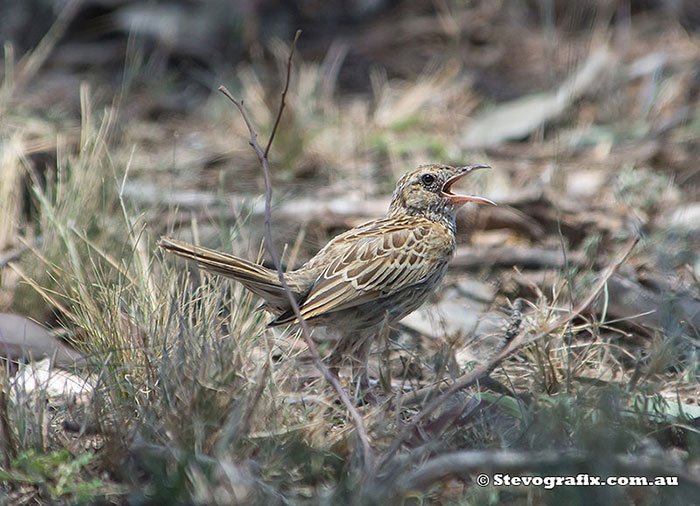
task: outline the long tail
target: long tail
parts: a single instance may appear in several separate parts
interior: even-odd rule
[[[165,250],[178,256],[194,261],[203,269],[231,278],[240,282],[250,290],[265,299],[270,309],[276,313],[283,312],[290,308],[288,299],[279,281],[277,272],[244,259],[210,249],[196,246],[170,238],[162,237],[159,242],[159,246]],[[290,287],[294,292],[301,291],[290,282]]]

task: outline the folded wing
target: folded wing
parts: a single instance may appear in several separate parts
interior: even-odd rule
[[[360,227],[338,237],[326,246],[312,261],[318,262],[327,259],[328,264],[314,283],[302,303],[300,309],[302,317],[309,319],[333,312],[350,308],[391,295],[406,288],[422,283],[435,271],[436,263],[445,262],[445,256],[432,254],[436,248],[451,248],[451,239],[442,236],[432,223],[420,224],[420,219],[408,217],[403,219],[388,218],[374,223],[365,229]],[[280,315],[272,324],[277,325],[297,321],[292,311]]]

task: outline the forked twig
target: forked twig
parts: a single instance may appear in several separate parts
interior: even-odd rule
[[[289,86],[291,74],[291,67],[292,59],[301,30],[297,30],[293,40],[287,62],[285,84],[281,96],[281,102],[267,145],[264,151],[264,156],[267,157],[278,128],[281,118],[284,106],[285,106],[285,101]]]
[[[620,254],[606,269],[587,297],[571,311],[558,318],[543,330],[529,339],[526,334],[522,334],[512,339],[497,353],[487,361],[478,365],[455,380],[450,387],[427,404],[404,428],[381,458],[377,464],[377,469],[388,463],[400,448],[403,443],[408,439],[422,421],[429,416],[454,393],[469,386],[492,371],[497,365],[523,347],[540,339],[569,323],[589,307],[604,288],[611,276],[628,257],[637,243],[639,238],[634,238],[625,246]],[[411,394],[419,396],[432,389],[432,387],[427,387]]]
[[[322,361],[311,335],[308,325],[302,316],[297,302],[287,283],[281,264],[280,258],[273,243],[271,228],[271,208],[272,190],[271,175],[268,159],[268,154],[279,124],[284,107],[290,79],[292,59],[301,30],[297,30],[292,43],[287,63],[286,79],[276,119],[266,148],[263,150],[257,140],[258,135],[243,106],[243,100],[237,100],[223,85],[218,88],[239,110],[250,133],[249,143],[254,150],[262,167],[265,184],[265,217],[264,228],[265,244],[277,271],[279,280],[287,296],[293,311],[300,325],[303,337],[311,353],[313,362],[324,378],[335,390],[350,414],[353,420],[363,453],[363,459],[365,470],[371,470],[373,463],[373,456],[363,419],[347,393],[341,385],[338,379]]]

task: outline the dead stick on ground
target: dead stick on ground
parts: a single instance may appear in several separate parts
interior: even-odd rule
[[[445,453],[429,459],[413,470],[401,473],[390,489],[390,493],[383,498],[387,501],[395,497],[402,497],[407,493],[424,490],[436,482],[450,476],[466,476],[478,470],[490,474],[496,473],[527,474],[544,467],[557,468],[569,468],[595,462],[601,457],[594,452],[584,452],[575,450],[559,451],[470,450]],[[608,459],[614,474],[622,475],[671,476],[679,477],[690,485],[700,485],[700,475],[692,470],[667,457],[661,456],[650,457],[637,455],[615,454]]]
[[[457,391],[467,387],[486,375],[505,359],[526,345],[534,342],[546,336],[570,322],[590,306],[604,288],[611,276],[628,257],[637,243],[639,238],[634,238],[623,248],[622,252],[606,269],[586,299],[579,304],[573,310],[558,318],[546,328],[528,340],[524,333],[508,342],[505,347],[488,361],[475,367],[460,377],[445,391],[436,397],[423,408],[402,431],[378,462],[377,469],[388,463],[421,422],[435,411],[446,400]],[[420,395],[422,391],[416,391],[413,395]],[[432,387],[427,387],[427,391],[432,391]]]
[[[310,329],[302,316],[297,302],[286,281],[279,256],[273,244],[271,229],[271,209],[272,187],[268,158],[267,157],[281,118],[289,85],[292,59],[298,38],[301,32],[297,30],[291,48],[287,64],[287,72],[285,85],[282,92],[280,105],[273,129],[264,151],[257,140],[258,135],[243,106],[243,102],[238,100],[222,85],[218,89],[239,109],[251,136],[249,143],[255,151],[263,170],[266,191],[265,200],[265,240],[266,246],[276,268],[280,282],[287,295],[292,309],[302,329],[302,334],[311,353],[314,364],[319,370],[327,382],[331,384],[344,404],[353,420],[363,453],[363,461],[366,470],[371,470],[373,462],[373,456],[363,419],[337,378],[321,360],[316,346],[311,337]]]

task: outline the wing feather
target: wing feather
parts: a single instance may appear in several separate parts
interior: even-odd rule
[[[372,228],[353,230],[351,235],[342,235],[327,245],[317,259],[335,258],[316,280],[300,308],[302,316],[306,319],[345,309],[391,295],[403,289],[425,281],[440,263],[445,263],[449,257],[434,249],[449,251],[453,246],[451,237],[435,227],[433,223],[424,222],[409,216],[413,226],[408,226],[400,220],[386,220],[377,227],[377,221]]]

